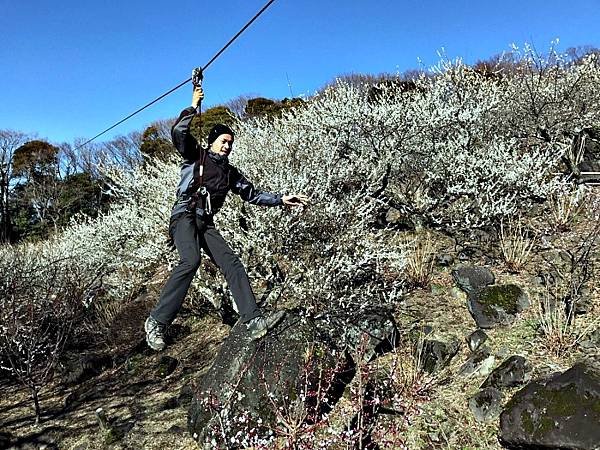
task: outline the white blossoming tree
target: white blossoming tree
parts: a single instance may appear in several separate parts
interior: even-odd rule
[[[304,308],[311,315],[353,316],[363,309],[397,302],[402,292],[405,249],[395,231],[376,225],[378,216],[392,206],[417,222],[436,227],[462,228],[485,225],[521,211],[564,189],[564,179],[555,175],[574,138],[582,129],[600,124],[600,69],[595,55],[568,64],[555,53],[544,60],[526,48],[511,72],[487,77],[459,62],[442,61],[431,76],[421,75],[413,84],[386,82],[373,90],[341,81],[278,118],[251,118],[238,123],[233,163],[257,185],[265,190],[307,193],[313,203],[305,209],[262,208],[243,205],[238,198],[230,198],[218,216],[216,224],[242,258],[262,298]],[[6,313],[14,296],[13,279],[22,279],[19,294],[28,299],[30,311],[46,309],[48,299],[61,298],[61,273],[77,274],[79,302],[85,306],[99,292],[119,302],[144,285],[160,265],[175,264],[178,256],[167,247],[167,226],[180,171],[174,162],[149,161],[135,170],[110,169],[105,171],[118,200],[110,211],[94,219],[80,219],[48,242],[0,249],[0,278],[3,288],[0,300],[2,354],[24,345],[21,337],[44,320],[22,313],[16,321]],[[220,305],[224,296],[223,281],[214,270],[197,276],[189,295]],[[36,350],[38,355],[54,353],[59,345]],[[33,360],[19,350],[20,364]],[[39,286],[48,286],[47,295],[39,295]],[[55,267],[42,271],[35,267]]]

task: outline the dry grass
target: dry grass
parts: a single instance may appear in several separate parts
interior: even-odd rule
[[[549,218],[550,224],[558,231],[566,231],[570,229],[575,219],[582,211],[585,203],[582,200],[586,192],[584,188],[580,186],[580,188],[564,193],[552,196],[548,202],[550,215]]]
[[[164,405],[171,399],[178,396],[182,386],[191,380],[187,370],[199,376],[208,369],[228,331],[227,327],[208,317],[190,324],[191,333],[175,341],[165,352],[181,361],[176,371],[164,380],[156,375],[156,370],[163,353],[155,353],[147,349],[131,355],[128,362],[77,386],[65,387],[58,380],[43,393],[42,404],[47,413],[41,425],[35,426],[26,391],[6,385],[7,392],[12,392],[12,396],[0,398],[0,428],[26,444],[22,448],[42,448],[42,441],[56,442],[58,448],[69,450],[81,449],[98,450],[108,448],[116,450],[124,449],[157,450],[161,449],[186,450],[197,449],[198,445],[187,431],[187,407],[166,409]],[[95,416],[95,411],[99,406],[105,409],[111,423],[118,429],[123,427],[128,430],[120,441],[108,445],[110,434],[101,428]],[[76,402],[64,409],[66,396],[77,393]]]
[[[556,302],[557,295],[551,292],[554,287],[547,287],[540,300],[537,304],[537,313],[539,324],[539,330],[542,336],[542,346],[552,355],[556,357],[561,357],[571,352],[584,337],[600,325],[600,318],[596,318],[586,324],[575,316],[574,312],[574,308],[566,308],[562,302]]]
[[[411,286],[418,287],[425,287],[429,285],[433,272],[433,266],[434,244],[430,233],[419,233],[414,239],[405,241],[404,244],[408,251],[408,255],[406,259],[405,274],[408,282]]]
[[[123,301],[118,301],[111,299],[104,299],[93,303],[90,307],[92,314],[86,317],[90,320],[85,320],[83,324],[86,330],[95,334],[107,334],[111,328],[114,321],[121,313],[126,303]]]
[[[528,230],[522,225],[520,220],[514,222],[510,222],[505,226],[503,221],[500,225],[500,246],[505,263],[509,271],[514,272],[520,272],[530,260],[530,255],[535,243],[535,239],[529,237]]]

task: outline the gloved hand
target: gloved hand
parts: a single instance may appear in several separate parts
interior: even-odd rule
[[[198,85],[199,86],[194,86],[193,94],[192,99],[192,107],[197,108],[200,103],[204,98],[204,93],[202,87]]]

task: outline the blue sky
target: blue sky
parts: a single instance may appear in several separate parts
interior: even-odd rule
[[[176,1],[107,0],[95,1],[0,0],[0,128],[34,133],[55,143],[72,142],[74,138],[89,138],[190,76],[191,68],[204,64],[267,0]],[[461,57],[468,63],[508,50],[511,43],[531,42],[540,50],[547,50],[552,39],[560,38],[560,49],[581,45],[600,46],[600,0],[479,0],[404,0],[276,0],[267,12],[207,70],[205,82],[206,106],[222,103],[244,93],[279,98],[294,95],[309,95],[340,74],[395,72],[417,67],[420,59],[426,68],[438,61],[437,53],[443,47],[449,57]],[[190,101],[190,86],[185,86],[100,139],[139,130],[154,120],[176,116]]]

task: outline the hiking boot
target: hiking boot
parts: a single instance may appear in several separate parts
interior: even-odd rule
[[[156,351],[162,351],[165,347],[165,337],[166,325],[162,324],[157,321],[151,316],[146,319],[144,327],[146,334],[146,341],[150,348]]]
[[[285,311],[278,311],[266,316],[266,317],[262,315],[254,318],[247,322],[246,326],[250,336],[251,340],[257,340],[265,336],[269,330],[276,326],[285,315]]]

